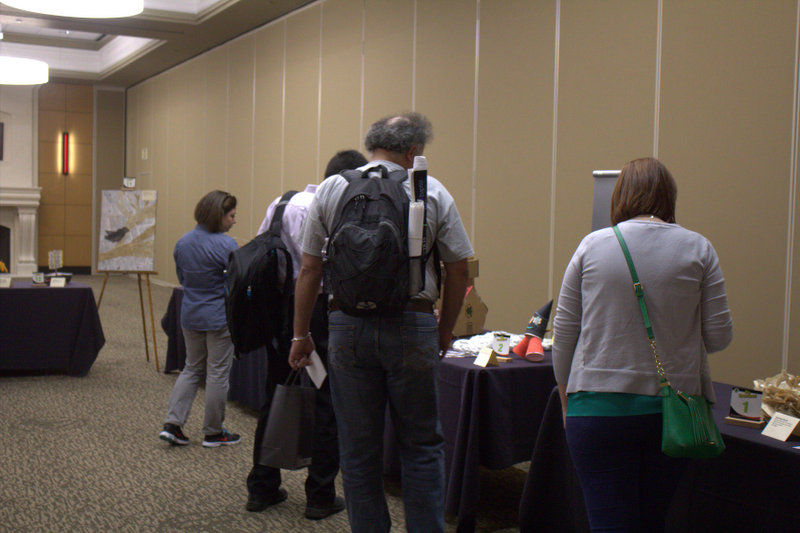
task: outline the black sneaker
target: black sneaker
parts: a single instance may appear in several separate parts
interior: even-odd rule
[[[345,503],[343,498],[337,496],[329,507],[316,507],[309,504],[306,505],[305,514],[305,518],[312,520],[318,520],[326,518],[341,511],[345,508]]]
[[[240,435],[232,433],[223,428],[221,433],[214,435],[206,435],[202,443],[202,446],[211,448],[226,445],[231,445],[238,444],[241,440]]]
[[[160,439],[168,442],[173,445],[181,445],[181,446],[189,444],[189,439],[183,433],[180,426],[169,423],[165,423],[163,429],[159,435]]]

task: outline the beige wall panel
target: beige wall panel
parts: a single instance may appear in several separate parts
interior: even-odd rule
[[[140,108],[139,101],[141,93],[141,85],[127,90],[125,98],[125,130],[126,134],[125,145],[125,175],[133,177],[138,175],[140,156],[140,144],[139,140],[140,130],[140,122],[139,118]]]
[[[64,234],[65,220],[65,207],[62,205],[41,205],[39,209],[39,218],[38,223],[40,236],[56,236]]]
[[[66,130],[70,135],[71,142],[84,143],[92,143],[92,131],[93,113],[75,112],[68,111],[66,114]]]
[[[297,189],[302,187],[317,174],[319,118],[318,113],[319,105],[320,28],[321,6],[317,4],[294,15],[287,20],[285,119],[284,134],[284,186],[288,189]]]
[[[553,292],[557,298],[565,268],[582,237],[591,231],[593,182],[592,171],[598,169],[616,169],[632,158],[653,155],[654,128],[657,10],[657,0],[616,0],[604,2],[561,2],[561,10],[557,142],[553,276]]]
[[[481,21],[478,98],[474,248],[480,261],[480,275],[476,283],[479,293],[489,308],[486,328],[521,332],[533,312],[552,297],[548,291],[549,269],[548,265],[551,179],[555,21],[555,2],[481,2]]]
[[[40,141],[49,142],[59,142],[61,134],[66,130],[66,113],[62,110],[39,110],[38,136]]]
[[[43,265],[46,270],[49,260],[48,255],[49,250],[55,250],[59,249],[64,250],[65,246],[65,237],[62,235],[49,236],[40,234],[38,238],[38,250],[37,261],[38,265]]]
[[[158,191],[156,215],[155,258],[155,270],[159,272],[166,272],[171,268],[172,264],[171,254],[175,239],[174,233],[169,226],[169,207],[175,199],[170,193],[168,182],[169,158],[168,142],[169,144],[170,86],[168,72],[153,79],[152,87],[153,97],[152,146],[150,154],[152,173],[145,181],[146,186],[136,188],[149,189],[154,189]]]
[[[91,221],[92,207],[80,205],[65,205],[65,219],[64,236],[83,236],[87,242],[90,241],[91,231]]]
[[[70,84],[66,86],[66,110],[73,112],[79,112],[92,113],[93,109],[93,90],[92,85],[80,85]]]
[[[61,173],[61,165],[59,157],[59,150],[60,144],[55,142],[48,142],[40,141],[38,151],[38,171],[40,174],[45,173]]]
[[[208,72],[206,83],[206,113],[207,121],[205,158],[206,168],[206,189],[227,189],[227,131],[229,126],[228,93],[228,49],[224,45],[207,53],[205,57],[206,68]]]
[[[363,152],[361,133],[361,104],[362,36],[361,27],[363,10],[361,1],[353,0],[329,0],[323,4],[322,63],[322,84],[320,130],[320,148],[317,175],[307,177],[309,183],[320,181],[330,158],[338,151],[344,149],[355,149]]]
[[[51,82],[40,86],[38,93],[38,102],[40,111],[43,110],[49,110],[64,111],[66,104],[66,86],[63,84]]]
[[[255,35],[251,34],[229,43],[230,75],[230,86],[228,104],[230,112],[230,125],[228,135],[229,157],[228,168],[229,172],[228,191],[237,197],[237,223],[231,231],[231,235],[242,245],[254,236],[260,222],[261,210],[261,202],[255,199],[251,193],[253,177],[253,132],[254,118],[253,111],[254,81]]]
[[[125,91],[111,90],[98,89],[94,96],[96,113],[98,118],[95,128],[95,139],[96,143],[95,158],[94,195],[95,215],[93,222],[94,231],[89,244],[90,264],[93,262],[92,245],[98,241],[101,213],[102,191],[120,189],[125,171],[124,165],[125,159]],[[88,180],[90,198],[92,184],[91,179]]]
[[[64,204],[66,191],[66,177],[58,173],[39,173],[39,186],[42,188],[41,193],[40,204],[44,205],[51,204]]]
[[[64,236],[63,258],[64,266],[90,266],[92,262],[92,247],[89,238],[84,236]]]
[[[70,161],[69,174],[85,174],[92,175],[93,169],[92,153],[93,151],[91,142],[87,143],[80,143],[70,140],[69,163]]]
[[[64,176],[63,179],[66,183],[66,187],[64,203],[68,205],[76,205],[91,206],[93,201],[92,194],[92,174],[71,174],[68,176]],[[121,180],[118,180],[116,189],[120,187]]]
[[[412,109],[414,49],[414,0],[387,1],[383,0],[365,0],[364,89],[364,121],[362,125],[362,142],[368,127],[379,118],[392,114]],[[363,149],[363,144],[359,144],[359,149]]]
[[[138,135],[139,150],[135,156],[138,162],[137,183],[137,187],[144,188],[145,186],[144,182],[150,180],[149,176],[152,170],[153,134],[153,122],[154,118],[153,107],[153,94],[154,80],[150,79],[139,86],[138,103],[138,120],[139,124]]]
[[[262,28],[256,33],[255,72],[254,143],[253,214],[259,225],[270,202],[290,187],[284,187],[282,168],[282,149],[283,145],[282,132],[283,108],[284,50],[286,22],[282,21]]]
[[[168,73],[166,80],[169,90],[168,127],[166,175],[161,178],[158,188],[169,200],[169,209],[162,208],[159,224],[166,241],[162,250],[166,256],[162,268],[166,271],[171,269],[171,253],[176,241],[184,231],[188,204],[192,201],[186,196],[195,195],[200,199],[201,191],[194,192],[186,187],[186,146],[191,137],[186,128],[186,95],[189,91],[186,65],[182,64]]]
[[[797,2],[725,2],[703,3],[674,1],[665,3],[664,10],[660,154],[677,179],[679,190],[677,217],[680,223],[707,236],[716,248],[726,280],[729,302],[736,330],[733,343],[724,353],[710,357],[714,379],[747,386],[753,378],[780,372],[784,307],[791,126]]]
[[[201,57],[187,63],[185,72],[186,80],[186,91],[184,95],[185,107],[185,130],[186,140],[184,144],[185,187],[185,197],[179,201],[176,208],[182,213],[181,226],[172,229],[176,232],[186,232],[194,226],[193,211],[195,204],[206,191],[204,154],[206,150],[206,136],[207,132],[205,92],[206,88],[206,77],[205,64]]]
[[[471,238],[473,192],[474,110],[476,3],[459,0],[429,0],[418,2],[417,28],[416,97],[415,110],[424,114],[433,122],[434,139],[432,144],[426,148],[429,170],[432,175],[442,180],[454,198],[465,226]]]

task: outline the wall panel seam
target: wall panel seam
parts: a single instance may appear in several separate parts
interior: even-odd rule
[[[476,205],[477,195],[477,170],[478,130],[478,96],[479,84],[480,34],[480,19],[481,5],[480,0],[476,0],[475,48],[473,102],[473,130],[472,163],[472,179],[471,202],[471,222],[470,235],[474,251],[476,244],[476,225],[477,209]]]
[[[793,92],[793,105],[790,156],[789,197],[787,231],[786,270],[783,335],[781,361],[783,370],[787,369],[788,363],[789,336],[790,330],[792,286],[793,252],[797,183],[797,149],[799,121],[798,112],[798,100],[800,93],[798,86],[798,63],[800,59],[800,0],[798,0],[796,7],[795,46]]]
[[[561,0],[556,0],[554,58],[553,114],[552,133],[551,172],[550,222],[549,251],[548,280],[548,294],[554,295],[555,230],[556,177],[557,139],[558,123],[559,68],[560,42],[560,26]]]
[[[662,44],[663,14],[663,0],[658,0],[656,43],[656,57],[655,80],[654,111],[653,151],[653,157],[658,158],[659,131],[660,125],[660,100],[661,78]]]

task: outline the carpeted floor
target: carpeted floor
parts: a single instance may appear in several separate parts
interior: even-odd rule
[[[106,287],[100,310],[106,342],[88,376],[79,378],[62,375],[0,376],[0,532],[147,532],[154,531],[227,532],[288,531],[333,532],[350,531],[345,511],[320,522],[303,518],[305,471],[284,472],[283,485],[290,495],[287,501],[260,514],[243,510],[247,494],[244,480],[250,468],[256,419],[253,412],[232,402],[228,404],[225,427],[242,435],[242,444],[208,450],[200,445],[203,407],[202,389],[198,394],[185,431],[191,442],[187,447],[172,447],[157,438],[171,390],[177,376],[155,372],[153,345],[146,361],[136,278],[111,275]],[[520,468],[482,472],[482,502],[477,512],[479,531],[516,532],[516,507],[526,474]],[[173,289],[151,284],[160,365],[162,369],[168,342],[159,324]],[[393,531],[405,531],[399,487],[386,484]],[[91,286],[97,299],[103,282],[103,276],[76,276],[74,280]],[[143,288],[149,339],[152,343],[146,286]],[[455,531],[454,521],[448,520],[447,531]]]

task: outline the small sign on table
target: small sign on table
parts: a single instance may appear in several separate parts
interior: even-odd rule
[[[765,422],[762,417],[761,412],[761,408],[762,392],[751,389],[736,387],[731,388],[731,394],[729,415],[725,419],[726,423],[740,426],[760,428],[764,427]]]

